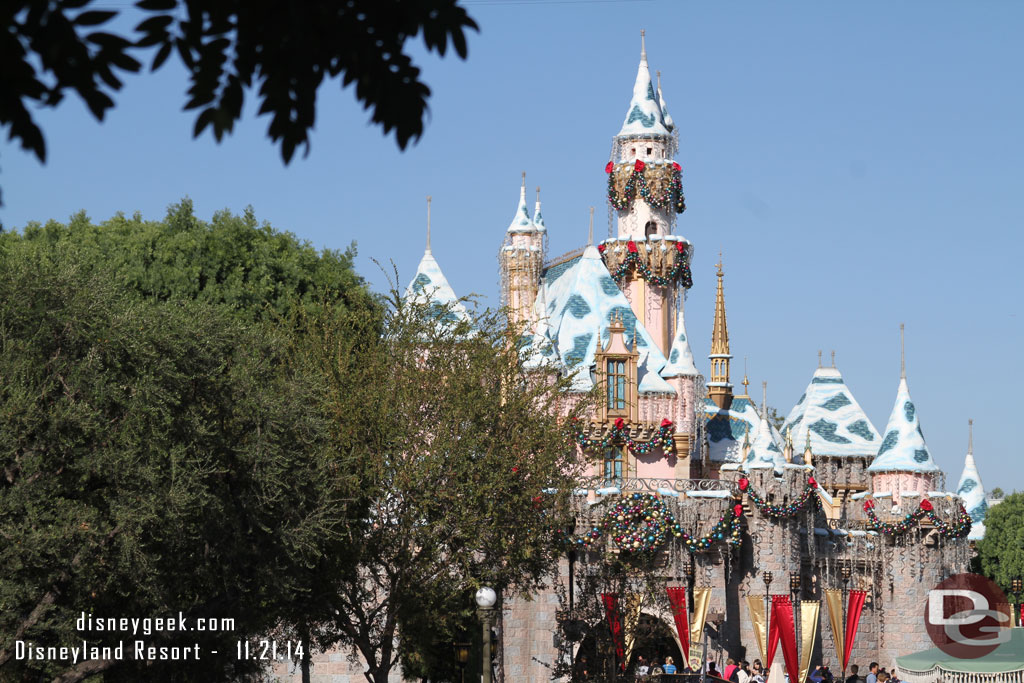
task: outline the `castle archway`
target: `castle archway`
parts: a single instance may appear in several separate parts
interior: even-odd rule
[[[627,636],[627,673],[635,672],[641,660],[649,664],[654,660],[663,665],[667,657],[671,657],[679,671],[685,670],[685,663],[673,627],[655,615],[642,612],[636,625]],[[606,622],[602,621],[590,628],[577,649],[574,659],[574,680],[590,680],[597,681],[614,680],[614,670],[616,665],[615,648]]]

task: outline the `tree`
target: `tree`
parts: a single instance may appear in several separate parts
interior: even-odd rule
[[[29,242],[5,241],[0,255],[0,497],[0,679],[37,680],[42,677],[68,683],[102,672],[104,681],[238,680],[259,663],[234,662],[235,640],[268,632],[310,594],[309,569],[330,560],[335,568],[344,563],[336,545],[346,541],[355,469],[329,438],[323,382],[285,355],[289,340],[265,325],[244,323],[223,306],[197,301],[155,301],[118,288],[109,278],[69,256],[54,258]],[[232,618],[235,625],[226,632],[153,633],[149,635],[76,629],[79,615],[153,617],[180,613],[194,626],[197,618]],[[125,641],[126,662],[106,656],[77,662],[14,658],[16,639],[42,646],[72,646],[84,639],[99,647]],[[135,638],[157,647],[200,644],[201,661],[145,663],[132,658]]]
[[[507,595],[536,588],[558,559],[550,531],[564,524],[569,494],[582,467],[559,416],[564,406],[561,394],[568,380],[528,375],[512,338],[497,316],[485,312],[463,321],[446,311],[402,299],[393,295],[386,313],[381,344],[360,350],[349,323],[332,317],[311,321],[305,355],[329,377],[340,449],[352,448],[369,501],[366,535],[352,550],[356,562],[351,572],[339,575],[328,600],[337,616],[316,626],[316,640],[321,648],[347,644],[367,662],[366,678],[373,683],[383,683],[400,659],[423,662],[423,653],[439,644],[417,638],[428,632],[448,638],[463,628],[475,588],[489,584]]]
[[[981,572],[994,581],[1006,592],[1010,592],[1012,579],[1024,577],[1024,493],[1014,493],[1005,497],[1003,501],[989,509],[984,520],[986,530],[984,538],[977,542],[977,548]]]
[[[250,206],[241,217],[224,210],[215,214],[209,223],[195,218],[192,202],[187,198],[169,207],[164,221],[144,221],[138,213],[129,219],[120,214],[96,226],[82,211],[72,217],[66,225],[55,221],[29,224],[21,231],[0,234],[0,249],[17,249],[21,243],[51,262],[72,258],[83,268],[95,269],[142,297],[158,301],[193,300],[225,306],[244,322],[286,319],[294,306],[331,306],[334,310],[377,308],[373,297],[353,268],[355,245],[342,252],[316,249],[290,233],[277,231],[267,223],[259,224]]]
[[[271,114],[268,133],[288,163],[299,145],[309,146],[308,131],[315,123],[316,95],[324,78],[339,79],[343,88],[354,82],[356,98],[373,111],[372,120],[388,133],[393,129],[400,149],[421,136],[430,89],[420,79],[420,70],[406,52],[407,42],[422,33],[426,48],[443,56],[450,44],[463,60],[467,55],[466,30],[478,27],[456,0],[362,0],[283,3],[272,0],[139,0],[135,6],[146,15],[129,37],[102,30],[112,24],[119,13],[91,0],[13,0],[0,6],[0,61],[5,67],[0,78],[0,124],[10,127],[10,137],[45,162],[46,148],[43,134],[30,112],[30,105],[57,106],[69,89],[76,92],[99,121],[114,104],[113,95],[122,87],[121,75],[141,70],[139,59],[152,53],[151,71],[159,68],[174,53],[188,71],[191,83],[185,108],[198,111],[193,135],[197,136],[210,126],[218,142],[241,116],[246,91],[257,87],[261,114]]]
[[[1004,498],[1004,491],[1000,487],[996,487],[990,491],[991,498],[996,499],[1000,499]]]

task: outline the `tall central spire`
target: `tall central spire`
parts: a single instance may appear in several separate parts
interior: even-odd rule
[[[721,253],[717,267],[717,286],[715,312],[710,358],[711,362],[711,378],[707,384],[709,397],[721,408],[728,408],[732,400],[732,388],[729,369],[731,357],[729,342],[724,297],[724,287],[723,282],[724,274]]]

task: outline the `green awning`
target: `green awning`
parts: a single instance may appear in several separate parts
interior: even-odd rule
[[[933,648],[897,658],[896,662],[900,669],[910,672],[928,672],[938,667],[944,671],[966,673],[1003,673],[1024,671],[1024,628],[1012,628],[1011,639],[986,656],[974,659],[955,659],[938,648]]]

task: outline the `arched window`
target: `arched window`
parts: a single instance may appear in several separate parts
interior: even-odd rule
[[[605,453],[604,460],[604,480],[606,485],[621,485],[622,481],[624,460],[621,446],[608,449]]]
[[[625,365],[625,361],[620,359],[609,359],[606,364],[607,404],[608,411],[621,411],[626,409],[626,402],[627,378]]]
[[[653,235],[657,234],[657,224],[653,221],[648,221],[645,226],[645,237],[649,237]]]

